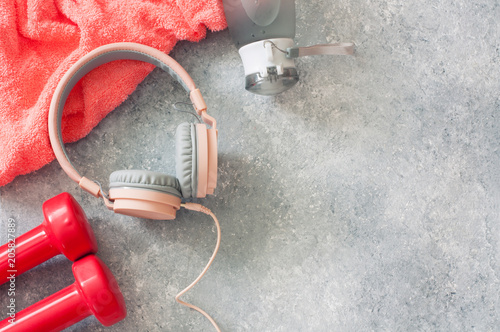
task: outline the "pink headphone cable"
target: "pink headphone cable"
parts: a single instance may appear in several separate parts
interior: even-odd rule
[[[193,287],[203,277],[214,260],[217,253],[220,245],[221,235],[220,226],[218,221],[215,215],[207,208],[199,204],[193,203],[184,203],[180,206],[187,209],[204,213],[211,216],[215,223],[217,230],[217,240],[215,248],[213,253],[209,261],[199,276],[186,288],[176,295],[175,300],[181,304],[197,311],[206,317],[212,324],[218,332],[222,332],[221,331],[217,324],[210,315],[200,308],[194,305],[185,302],[179,299],[183,295]]]

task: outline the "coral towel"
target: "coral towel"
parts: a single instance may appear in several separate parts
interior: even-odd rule
[[[205,37],[207,28],[213,31],[221,30],[227,27],[221,0],[87,0],[83,1],[65,0],[0,0],[0,186],[7,184],[18,175],[25,174],[40,168],[54,159],[48,136],[47,121],[49,107],[53,93],[60,79],[73,63],[85,54],[101,45],[124,41],[141,43],[168,53],[178,40],[198,41]],[[149,64],[126,60],[109,63],[99,67],[79,82],[70,95],[66,104],[62,121],[64,142],[73,142],[85,136],[111,111],[127,98],[154,67]]]

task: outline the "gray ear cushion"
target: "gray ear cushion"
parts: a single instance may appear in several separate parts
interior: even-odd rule
[[[116,171],[111,174],[109,180],[110,184],[110,188],[128,187],[154,190],[177,196],[177,197],[181,198],[181,189],[179,185],[179,182],[175,177],[161,173],[142,170],[119,170],[121,171]]]
[[[182,194],[184,198],[189,198],[196,194],[197,190],[197,153],[196,130],[195,125],[186,122],[178,125],[176,132],[176,175],[180,185]]]

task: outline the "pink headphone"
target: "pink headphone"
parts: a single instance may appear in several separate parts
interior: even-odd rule
[[[143,218],[164,220],[175,218],[176,212],[181,206],[181,199],[193,197],[201,198],[213,193],[217,183],[217,132],[215,119],[207,114],[206,105],[199,90],[187,72],[173,59],[160,51],[150,47],[134,43],[116,43],[100,47],[90,52],[74,64],[63,77],[56,89],[50,106],[48,123],[50,141],[57,159],[64,171],[83,189],[96,197],[102,197],[107,207],[117,213]],[[109,194],[106,194],[98,183],[81,175],[71,163],[65,150],[61,132],[61,119],[66,100],[74,85],[91,70],[103,64],[119,59],[131,59],[151,63],[170,73],[187,91],[196,111],[205,124],[197,124],[183,123],[178,126],[176,132],[176,177],[156,172],[141,170],[122,170],[113,172],[110,176],[110,185]]]

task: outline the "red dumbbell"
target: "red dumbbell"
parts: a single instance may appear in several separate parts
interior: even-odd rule
[[[74,198],[69,193],[62,193],[44,202],[43,207],[44,220],[42,224],[15,239],[15,247],[13,247],[14,242],[10,241],[0,248],[0,285],[6,282],[14,270],[15,277],[56,255],[62,254],[72,261],[76,260],[88,254],[97,253],[97,243],[94,234],[83,210]]]
[[[10,317],[0,322],[0,332],[7,332],[38,331],[51,332],[60,331],[80,321],[93,314],[104,326],[110,326],[118,322],[126,317],[126,308],[123,296],[113,275],[103,262],[94,255],[89,255],[73,263],[72,269],[75,279],[75,283],[16,314],[14,322],[9,322]]]

